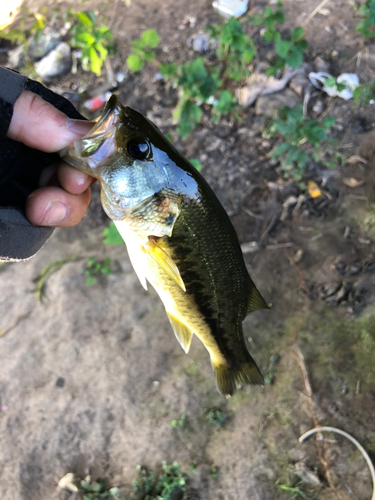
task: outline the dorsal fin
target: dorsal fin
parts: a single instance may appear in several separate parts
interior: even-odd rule
[[[271,305],[268,305],[254,284],[252,283],[249,302],[248,305],[247,314],[249,314],[257,310],[262,309],[269,309]]]
[[[169,319],[173,329],[176,337],[182,347],[187,354],[189,351],[192,338],[194,332],[177,318],[167,311],[166,312]]]

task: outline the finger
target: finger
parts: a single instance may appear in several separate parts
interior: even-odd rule
[[[83,217],[89,204],[91,195],[89,187],[83,193],[75,195],[68,193],[62,189],[57,187],[45,187],[36,190],[29,196],[26,202],[26,216],[32,224],[42,226],[53,226],[66,227],[76,225]]]
[[[86,134],[93,126],[91,122],[79,120],[71,120],[63,113],[37,95],[29,91],[23,91],[14,106],[14,110],[9,129],[7,134],[9,138],[21,142],[30,147],[46,152],[55,152],[66,147]]]
[[[97,180],[73,167],[65,162],[61,162],[57,171],[58,180],[61,186],[68,192],[72,194],[79,194],[83,192]]]

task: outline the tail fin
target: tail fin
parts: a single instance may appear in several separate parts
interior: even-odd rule
[[[217,390],[223,395],[228,397],[234,394],[235,391],[243,384],[255,384],[263,385],[264,383],[263,377],[258,368],[254,360],[249,356],[249,360],[237,368],[232,368],[226,365],[217,365],[213,364],[214,373]]]

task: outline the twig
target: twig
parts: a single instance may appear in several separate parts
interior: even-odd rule
[[[366,451],[358,441],[345,431],[333,427],[323,426],[321,427],[319,426],[306,432],[299,438],[299,442],[302,443],[309,437],[312,435],[323,431],[336,433],[341,435],[345,437],[351,441],[360,451],[365,459],[369,468],[373,484],[373,491],[372,495],[371,500],[375,500],[375,469],[373,464],[369,456]]]
[[[315,8],[301,25],[301,27],[303,27],[307,25],[310,21],[320,10],[324,5],[328,3],[329,0],[322,0],[322,2]]]
[[[245,207],[241,207],[242,210],[250,216],[260,220],[264,220],[264,218],[263,217],[256,214],[252,211],[249,209]]]
[[[309,400],[311,411],[311,416],[313,420],[315,427],[319,427],[318,417],[317,419],[315,404],[313,398],[313,393],[303,355],[300,349],[295,345],[292,350],[292,352],[300,367],[303,375],[307,396]],[[332,481],[329,466],[327,460],[323,456],[321,448],[318,445],[318,440],[316,440],[316,444],[318,456],[320,461],[323,466],[326,477],[329,485],[332,490],[336,489]],[[324,453],[326,457],[327,451],[327,443],[324,439]]]
[[[0,338],[6,333],[8,332],[17,326],[20,322],[29,317],[32,311],[31,310],[16,318],[15,320],[12,324],[7,327],[0,329]]]

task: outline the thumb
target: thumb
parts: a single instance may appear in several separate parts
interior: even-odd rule
[[[70,145],[88,132],[94,126],[91,122],[80,120],[71,120],[63,113],[37,95],[29,91],[23,91],[14,106],[14,110],[11,122],[8,131],[7,136],[12,139],[23,143],[27,146],[46,152],[56,152]]]

